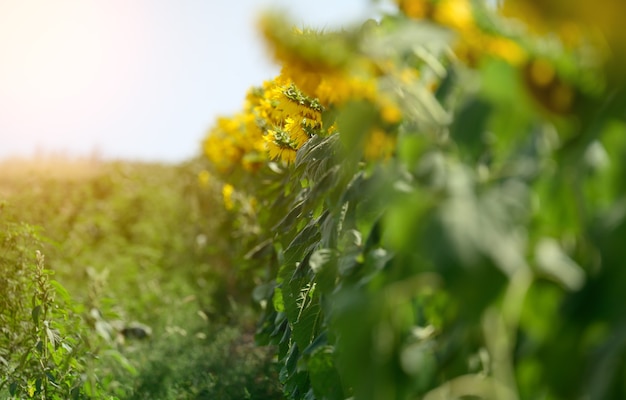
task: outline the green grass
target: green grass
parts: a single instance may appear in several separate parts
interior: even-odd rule
[[[99,396],[123,399],[276,399],[281,397],[273,351],[253,344],[257,311],[251,307],[247,293],[251,283],[239,279],[242,275],[235,260],[228,259],[223,239],[216,234],[224,217],[218,194],[200,189],[195,178],[203,166],[198,160],[180,165],[57,159],[52,162],[14,160],[0,164],[0,201],[4,201],[16,220],[34,226],[43,239],[38,245],[26,248],[26,254],[40,249],[46,257],[46,265],[71,296],[75,314],[81,316],[82,341],[99,356],[79,367],[94,374],[91,384],[99,387]],[[125,339],[119,330],[135,321],[151,327],[152,334],[145,340]]]

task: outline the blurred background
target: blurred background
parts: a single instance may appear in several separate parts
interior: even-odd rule
[[[83,2],[79,0],[31,1],[0,0],[0,158],[59,156],[177,162],[198,154],[200,142],[216,115],[229,114],[239,109],[248,88],[274,76],[279,70],[265,54],[265,48],[255,28],[259,12],[269,9],[283,10],[298,24],[323,28],[340,27],[374,15],[384,4],[361,0],[332,1],[242,0],[227,2],[156,0]]]

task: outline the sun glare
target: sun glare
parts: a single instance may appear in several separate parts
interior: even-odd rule
[[[22,134],[38,140],[41,144],[58,148],[68,147],[77,133],[73,127],[86,118],[104,119],[108,116],[103,114],[111,102],[117,101],[120,90],[128,90],[139,70],[138,66],[141,59],[140,31],[129,31],[141,21],[132,21],[109,3],[59,0],[55,1],[0,1],[0,105],[2,112],[0,123]],[[5,137],[7,133],[0,133],[0,137],[3,141],[20,139]],[[130,3],[124,6],[124,10],[133,9]]]

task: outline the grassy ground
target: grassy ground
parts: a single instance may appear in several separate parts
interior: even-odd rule
[[[247,298],[249,282],[242,282],[236,266],[223,251],[220,240],[215,234],[223,218],[216,194],[201,190],[196,177],[202,166],[197,162],[175,165],[122,162],[104,162],[94,159],[76,159],[56,158],[36,161],[11,160],[0,163],[0,200],[5,202],[19,220],[38,227],[44,241],[42,248],[48,266],[78,304],[80,313],[98,335],[97,327],[108,326],[108,345],[117,350],[130,364],[131,368],[118,368],[113,362],[100,368],[108,374],[99,381],[113,398],[162,399],[269,399],[280,398],[280,389],[271,349],[255,347],[254,332],[257,313]],[[123,328],[138,326],[152,333],[146,339],[136,339],[123,335]]]

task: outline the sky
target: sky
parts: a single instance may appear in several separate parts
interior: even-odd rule
[[[275,9],[286,11],[296,25],[330,29],[350,26],[374,14],[376,6],[372,0],[227,0],[0,0],[0,159],[16,156],[27,157],[57,154],[151,161],[180,162],[200,153],[202,139],[218,115],[230,115],[240,109],[248,87],[260,84],[278,73],[279,67],[271,60],[255,27],[257,17],[262,10]]]

